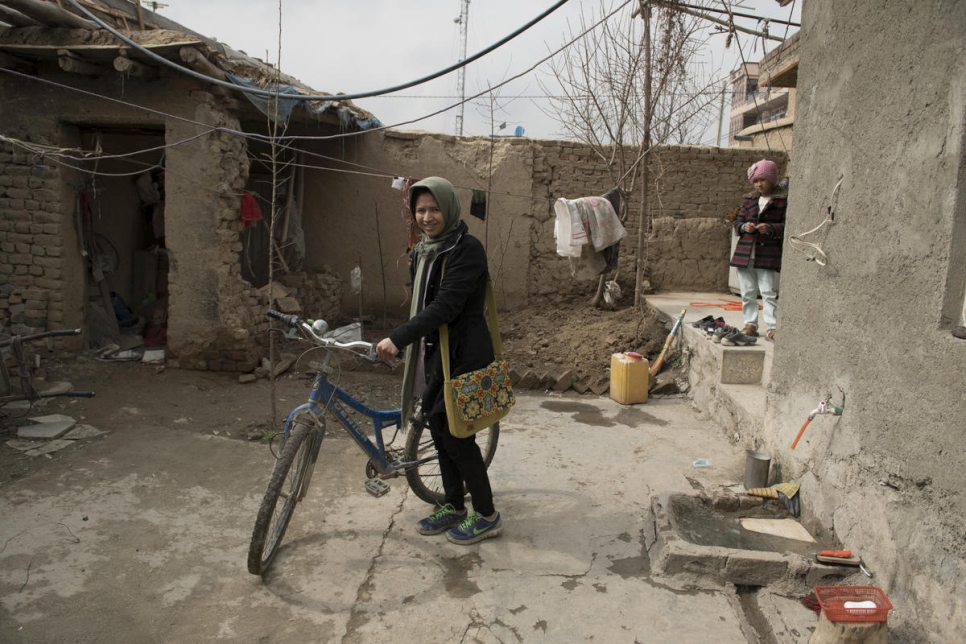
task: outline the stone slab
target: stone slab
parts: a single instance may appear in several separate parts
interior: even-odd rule
[[[64,421],[75,421],[72,417],[62,414],[49,414],[47,415],[30,417],[27,419],[35,423],[50,423]]]
[[[105,432],[89,425],[79,424],[62,437],[64,440],[76,440],[90,438],[107,433]]]
[[[17,436],[22,438],[41,439],[55,439],[59,438],[68,432],[77,422],[73,419],[68,418],[67,420],[62,420],[19,427],[17,431]]]
[[[24,452],[28,456],[37,456],[54,452],[70,446],[74,444],[74,441],[62,439],[59,439],[43,443],[40,447]]]

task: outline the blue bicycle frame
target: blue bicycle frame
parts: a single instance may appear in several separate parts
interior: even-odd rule
[[[411,463],[391,462],[387,459],[382,430],[387,427],[399,427],[401,423],[401,410],[377,410],[366,405],[331,383],[323,373],[318,373],[309,396],[308,402],[295,408],[290,414],[286,422],[284,431],[287,435],[297,414],[302,411],[308,411],[318,418],[321,426],[314,450],[313,462],[323,440],[325,431],[324,414],[326,410],[331,411],[339,422],[364,451],[377,471],[384,476],[410,466],[418,465],[433,459],[435,455]],[[343,403],[371,419],[373,425],[375,444],[350,415]]]

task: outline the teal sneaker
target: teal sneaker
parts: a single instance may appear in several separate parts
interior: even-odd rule
[[[491,522],[479,514],[474,512],[458,525],[447,532],[446,536],[448,540],[456,544],[469,545],[487,539],[496,537],[502,532],[503,528],[499,512]]]
[[[457,526],[467,518],[467,510],[464,508],[461,512],[457,512],[452,504],[448,503],[439,507],[433,514],[417,523],[417,529],[420,534],[427,535],[435,535]]]

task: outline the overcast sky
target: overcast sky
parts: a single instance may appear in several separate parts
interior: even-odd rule
[[[158,13],[251,56],[273,63],[281,61],[281,70],[321,92],[357,93],[377,90],[421,78],[460,60],[460,26],[456,21],[462,8],[462,0],[282,0],[280,9],[278,0],[165,0],[169,6],[158,9]],[[567,41],[571,23],[576,32],[580,14],[600,10],[597,0],[572,0],[515,40],[466,67],[465,94],[471,96],[525,70]],[[466,55],[471,55],[506,36],[553,5],[556,0],[470,0]],[[384,97],[361,99],[354,102],[375,114],[385,125],[396,125],[458,103],[458,76],[455,72],[428,83]],[[508,125],[500,134],[510,134],[520,125],[530,138],[558,138],[558,125],[537,107],[547,104],[537,78],[548,71],[547,64],[499,90],[505,109],[496,119]],[[723,78],[741,62],[736,45],[724,49],[725,35],[711,35],[703,65],[713,77]],[[799,22],[801,1],[782,9],[775,0],[743,0],[738,11]],[[463,135],[489,135],[491,118],[482,100],[465,105]],[[457,109],[404,127],[455,134]],[[756,45],[751,36],[739,35],[746,60],[753,61],[762,57],[760,38]],[[770,33],[784,36],[785,26],[772,24]],[[608,8],[618,6],[624,0],[605,0]],[[739,25],[754,28],[755,20],[740,20]],[[702,143],[714,143],[713,128]]]

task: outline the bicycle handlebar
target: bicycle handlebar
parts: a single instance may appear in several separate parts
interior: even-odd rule
[[[294,314],[286,314],[273,310],[267,310],[267,316],[277,320],[301,332],[304,337],[321,347],[342,349],[349,351],[366,360],[373,363],[385,363],[381,359],[377,358],[375,352],[375,344],[363,341],[358,341],[343,343],[331,338],[326,338],[317,334],[311,325]],[[365,354],[359,353],[359,349],[365,350]]]
[[[21,343],[37,340],[48,337],[53,337],[79,335],[82,333],[82,329],[78,328],[74,329],[68,329],[48,331],[35,334],[28,335],[12,336],[11,339],[0,341],[0,347],[5,347],[11,345],[14,339],[19,337]]]

